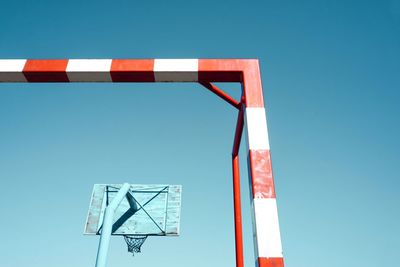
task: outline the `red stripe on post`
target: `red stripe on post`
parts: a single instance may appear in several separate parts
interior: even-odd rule
[[[258,60],[252,59],[254,60],[245,60],[243,68],[243,79],[244,91],[246,107],[264,107],[264,104],[262,88],[260,72]]]
[[[65,60],[27,60],[23,70],[23,73],[26,78],[28,82],[69,82],[68,77],[66,73],[67,63],[68,65],[68,60],[64,59]]]
[[[130,59],[113,59],[111,67],[111,76],[113,82],[155,82],[154,71],[154,59],[136,59],[138,60]]]
[[[200,82],[241,82],[241,77],[242,70],[240,67],[240,60],[228,59],[200,59],[199,61],[198,78]]]
[[[265,258],[259,257],[258,260],[258,266],[261,267],[284,267],[284,263],[283,258],[279,257],[280,258]]]
[[[271,159],[269,150],[250,150],[249,155],[250,170],[252,183],[252,188],[253,198],[276,198],[272,169]]]

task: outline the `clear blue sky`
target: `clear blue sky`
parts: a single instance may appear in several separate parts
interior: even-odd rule
[[[0,12],[0,58],[260,58],[262,74],[285,260],[288,267],[397,266],[400,248],[399,138],[400,134],[400,4],[399,0],[347,1],[207,1],[43,1],[2,1]],[[144,244],[142,253],[132,258],[126,251],[124,241],[116,236],[111,243],[109,266],[234,266],[233,217],[230,154],[237,111],[197,84],[0,84],[0,178],[3,184],[0,199],[0,265],[9,267],[94,266],[98,238],[82,234],[93,183],[166,183],[183,185],[182,235],[178,238],[151,238]],[[246,266],[254,266],[245,151],[241,149],[241,160]],[[238,97],[239,86],[225,83],[222,88]]]

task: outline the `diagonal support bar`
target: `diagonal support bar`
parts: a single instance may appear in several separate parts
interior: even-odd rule
[[[209,90],[214,93],[221,98],[239,110],[240,102],[237,101],[228,94],[223,91],[216,86],[208,82],[198,82],[202,85]]]

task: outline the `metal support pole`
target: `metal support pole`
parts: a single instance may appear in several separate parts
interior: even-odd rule
[[[239,158],[238,154],[240,145],[240,142],[243,130],[243,120],[244,122],[243,113],[242,107],[239,111],[234,140],[232,155],[233,186],[234,208],[235,236],[236,262],[236,267],[244,267],[243,241],[242,228],[241,201],[240,184],[240,179]]]
[[[239,159],[238,155],[232,157],[233,180],[234,202],[234,211],[235,233],[235,238],[236,260],[236,267],[243,267],[244,265],[243,245],[242,228],[241,204],[240,191],[240,180],[239,163]]]
[[[124,183],[118,192],[115,197],[107,207],[106,207],[103,221],[101,234],[100,238],[98,251],[96,261],[96,267],[106,267],[107,256],[109,248],[110,239],[112,232],[113,218],[115,211],[129,190],[130,186],[128,183]]]

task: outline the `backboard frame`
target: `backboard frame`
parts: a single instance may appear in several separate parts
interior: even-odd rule
[[[238,117],[232,153],[233,186],[234,196],[234,208],[236,263],[237,267],[243,267],[243,240],[242,236],[239,163],[238,153],[243,129],[246,129],[248,144],[248,165],[249,169],[253,227],[255,257],[257,258],[256,265],[260,267],[280,267],[284,266],[272,167],[259,64],[258,60],[254,59],[68,59],[41,59],[37,60],[15,59],[2,59],[0,63],[0,82],[60,82],[64,83],[73,82],[129,82],[133,83],[146,82],[198,82],[238,109]],[[212,82],[239,82],[242,86],[242,98],[237,101],[212,84]]]
[[[130,184],[129,194],[133,196],[135,202],[137,201],[139,211],[132,215],[123,222],[120,220],[126,212],[130,209],[128,199],[119,204],[117,212],[114,216],[116,221],[111,235],[127,235],[132,236],[136,235],[159,236],[178,236],[180,231],[180,223],[181,195],[182,189],[181,185],[149,184],[144,185],[140,184]],[[95,184],[93,188],[87,218],[85,224],[84,234],[89,235],[100,235],[105,210],[108,205],[121,187],[123,184]],[[137,221],[141,223],[136,225]]]

